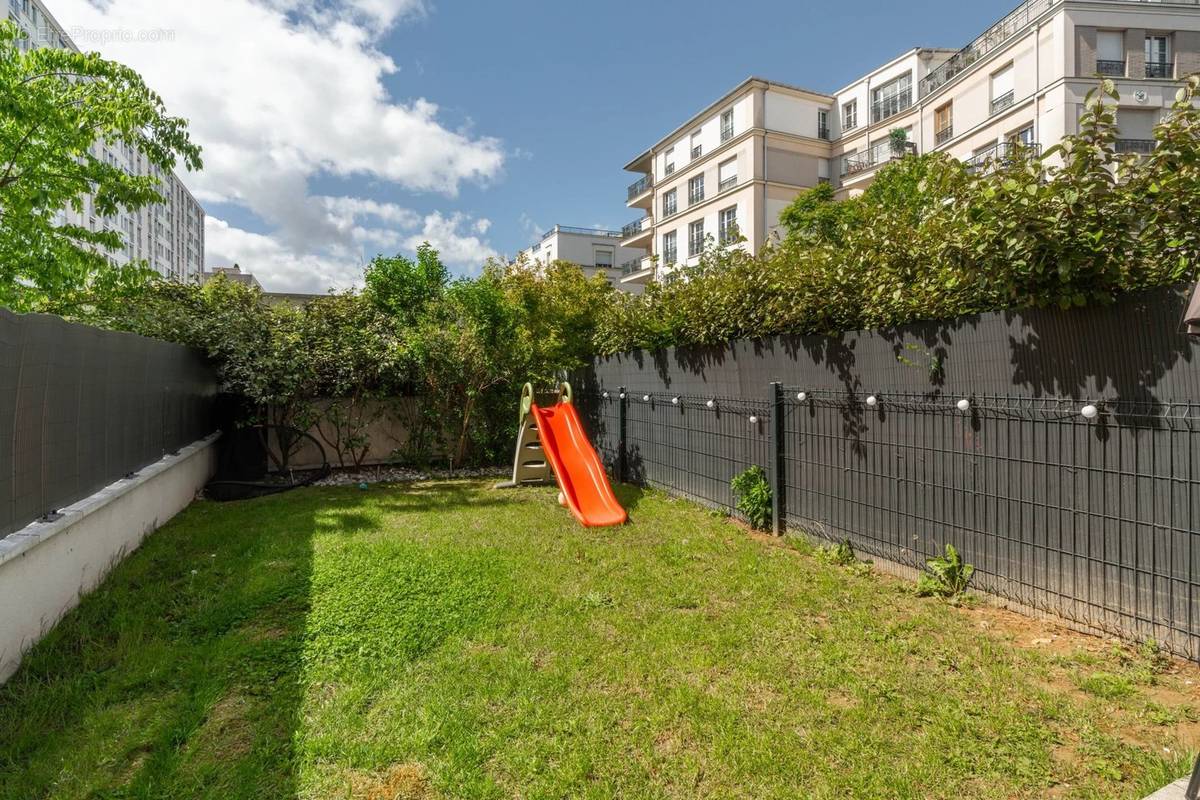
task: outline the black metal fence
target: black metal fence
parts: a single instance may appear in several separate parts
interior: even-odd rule
[[[928,325],[886,334],[854,334],[841,341],[766,342],[607,361],[577,377],[579,404],[607,463],[626,480],[650,484],[716,507],[731,509],[730,478],[753,464],[766,468],[774,485],[779,525],[833,541],[849,539],[860,554],[915,568],[953,543],[977,569],[974,586],[1017,603],[1127,637],[1154,640],[1187,657],[1200,658],[1200,396],[1200,351],[1178,332],[1181,298],[1161,292],[1103,311],[984,315],[931,339]],[[1032,382],[1025,350],[1031,339],[1010,334],[1035,328],[1040,361],[1058,384],[1082,389],[1074,396],[1051,396],[1040,389],[1051,378],[1044,370]],[[1072,373],[1087,359],[1063,359],[1082,340],[1112,356],[1102,381]],[[697,387],[734,387],[739,392],[699,393]],[[1155,391],[1165,386],[1180,396],[1163,400]],[[827,363],[830,352],[856,354]],[[985,391],[1007,383],[1009,392]],[[1140,344],[1119,346],[1120,336]]]
[[[78,500],[212,432],[212,403],[217,390],[215,375],[198,354],[184,347],[138,336],[67,323],[55,316],[15,315],[0,308],[0,537]]]

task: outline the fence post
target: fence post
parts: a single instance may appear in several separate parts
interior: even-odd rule
[[[618,401],[618,481],[624,484],[627,480],[627,404],[626,389],[623,385],[619,390]]]
[[[782,383],[772,382],[769,388],[770,411],[769,430],[769,443],[770,463],[768,469],[768,477],[772,493],[772,523],[774,536],[781,536],[784,529],[782,517],[783,507],[784,466],[783,461],[783,402]]]

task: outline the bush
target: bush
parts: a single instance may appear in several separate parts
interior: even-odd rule
[[[731,488],[735,498],[737,509],[756,530],[768,530],[772,522],[772,493],[765,470],[757,465],[732,478]]]

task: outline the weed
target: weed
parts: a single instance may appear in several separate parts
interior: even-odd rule
[[[856,562],[856,556],[851,542],[847,539],[838,544],[820,548],[817,552],[817,558],[823,563],[839,566],[850,566]]]
[[[764,531],[770,527],[772,520],[772,493],[765,470],[759,466],[753,466],[732,479],[731,486],[736,502],[737,508],[754,528]]]
[[[954,600],[959,600],[966,591],[974,570],[973,565],[964,562],[961,555],[953,545],[947,544],[944,555],[929,559],[926,563],[927,571],[920,576],[917,583],[917,593],[922,596],[936,596]]]

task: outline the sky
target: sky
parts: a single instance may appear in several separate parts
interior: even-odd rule
[[[625,188],[637,177],[621,167],[751,74],[828,93],[914,46],[960,48],[1016,5],[1016,0],[925,0],[916,4],[863,0],[851,3],[745,0],[735,3],[701,0],[607,0],[597,3],[536,0],[47,0],[48,7],[80,47],[131,65],[164,98],[168,113],[188,118],[192,137],[204,150],[204,170],[180,175],[206,209],[206,261],[209,267],[238,263],[271,291],[321,292],[360,284],[363,265],[377,254],[410,254],[425,240],[435,245],[454,274],[474,275],[489,256],[511,256],[556,224],[618,229],[638,215],[624,206]]]

